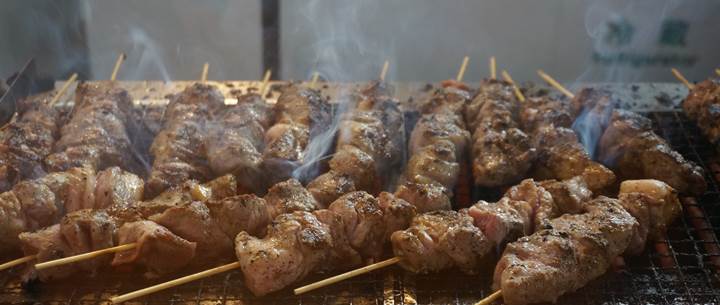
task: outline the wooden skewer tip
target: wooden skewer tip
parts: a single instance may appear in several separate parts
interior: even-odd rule
[[[298,295],[330,285],[348,279],[379,269],[398,263],[401,259],[397,257],[394,257],[389,259],[376,263],[357,269],[338,275],[329,278],[304,286],[294,289],[294,294]]]
[[[386,76],[389,69],[389,60],[385,60],[383,64],[383,66],[380,75],[380,81],[385,81]]]
[[[310,86],[311,88],[315,88],[316,85],[318,81],[319,77],[319,72],[314,72],[312,76]]]
[[[123,52],[121,52],[117,59],[110,78],[111,81],[115,81],[117,77],[117,75],[122,64],[126,58],[127,57],[125,53]]]
[[[205,62],[203,66],[203,67],[201,75],[201,80],[202,82],[206,82],[207,80],[209,69],[209,63],[207,62]]]
[[[264,97],[267,94],[268,86],[269,88],[268,83],[270,79],[272,74],[272,70],[271,69],[267,69],[265,73],[263,78],[261,86],[259,91],[260,95]]]
[[[463,60],[457,75],[456,78],[457,81],[460,82],[462,81],[467,68],[467,66],[469,62],[469,56],[465,56],[463,59]]]
[[[490,69],[491,79],[497,79],[497,69],[496,58],[493,56],[491,56],[490,59]]]
[[[687,80],[682,73],[680,73],[677,69],[673,68],[671,68],[671,71],[673,75],[689,89],[693,89],[694,87],[694,85]]]
[[[132,292],[110,298],[110,302],[117,304],[160,291],[183,284],[228,271],[239,268],[241,266],[239,262],[233,262],[225,265],[210,269],[190,275],[166,282]]]
[[[497,291],[491,294],[482,300],[474,304],[477,305],[487,305],[491,304],[502,296],[502,291],[500,290]]]
[[[50,102],[51,106],[58,102],[65,92],[73,82],[77,79],[78,75],[77,73],[73,73],[70,77],[57,92]]]
[[[506,81],[512,84],[514,92],[516,96],[520,102],[525,102],[525,100],[526,100],[524,96],[517,85],[506,70],[502,70],[501,74],[505,80]]]
[[[545,81],[549,84],[554,87],[559,91],[571,99],[575,97],[575,95],[562,85],[549,75],[542,70],[537,70],[538,75]]]

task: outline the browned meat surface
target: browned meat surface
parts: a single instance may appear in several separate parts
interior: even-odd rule
[[[521,103],[519,117],[520,124],[526,132],[533,133],[541,127],[551,125],[560,128],[570,128],[575,118],[575,114],[568,100],[555,99],[548,97],[528,97],[525,102]]]
[[[513,241],[523,236],[527,236],[533,232],[532,220],[533,214],[533,208],[528,202],[515,200],[504,197],[496,203],[490,203],[481,200],[467,210],[467,214],[473,218],[474,225],[482,231],[497,249],[502,249],[506,243]]]
[[[538,158],[533,170],[533,177],[543,180],[548,179],[566,180],[579,176],[584,180],[588,188],[594,192],[598,192],[611,185],[615,182],[615,175],[612,171],[601,164],[592,160],[581,143],[575,139],[560,143],[543,143],[538,146]]]
[[[113,166],[117,166],[135,173],[145,173],[145,167],[140,161],[139,154],[135,149],[131,140],[131,136],[137,127],[132,114],[132,99],[126,90],[116,87],[110,82],[77,85],[75,105],[70,120],[60,130],[61,137],[55,144],[54,153],[46,158],[45,163],[49,171],[60,171],[79,166],[90,166],[99,170]]]
[[[561,181],[553,180],[546,180],[538,182],[539,186],[543,187],[546,191],[550,193],[556,206],[561,213],[578,214],[585,210],[584,203],[592,199],[593,193],[588,187],[586,181],[580,176],[578,176],[570,179]]]
[[[308,190],[298,181],[294,179],[290,179],[286,181],[278,183],[271,187],[264,198],[268,206],[268,213],[272,219],[281,214],[297,211],[305,211],[310,212],[322,207]]]
[[[481,84],[476,95],[466,108],[465,113],[465,119],[469,128],[472,132],[472,139],[471,154],[473,159],[472,166],[473,175],[476,185],[484,187],[495,187],[511,184],[523,178],[530,168],[536,155],[536,150],[532,145],[530,137],[521,130],[518,118],[519,105],[513,94],[511,85],[505,82],[493,80],[484,80]]]
[[[208,162],[215,175],[233,173],[237,175],[241,186],[253,192],[257,192],[264,188],[261,165],[263,159],[262,154],[265,145],[264,138],[265,132],[273,119],[271,106],[258,94],[251,93],[238,96],[238,104],[225,106],[208,127],[208,136],[206,144]]]
[[[303,278],[311,272],[342,270],[357,266],[364,261],[372,262],[379,259],[390,231],[405,228],[415,214],[414,206],[383,191],[378,199],[365,192],[359,191],[343,195],[327,208],[313,212],[297,211],[277,216],[268,227],[264,238],[253,237],[249,232],[242,231],[235,237],[236,253],[245,277],[245,284],[256,295],[260,296],[283,288]]]
[[[150,148],[150,152],[154,158],[151,172],[146,184],[146,197],[150,199],[169,187],[180,184],[187,180],[195,179],[201,181],[209,180],[212,176],[210,168],[203,154],[203,148],[206,137],[206,126],[215,111],[224,106],[224,97],[215,87],[203,84],[195,83],[172,97],[166,109],[163,120],[163,128],[156,136]]]
[[[660,240],[664,239],[667,228],[681,213],[681,206],[677,196],[677,192],[665,183],[657,180],[645,179],[647,180],[629,180],[625,181],[621,184],[620,193],[618,197],[622,206],[637,220],[639,224],[638,231],[635,235],[631,244],[627,250],[626,254],[636,255],[642,252],[645,248],[647,239],[656,240]]]
[[[551,193],[546,190],[532,179],[525,179],[519,184],[512,187],[505,193],[505,197],[514,200],[527,202],[532,208],[532,216],[530,225],[534,232],[539,229],[547,221],[560,215],[561,212],[556,205]]]
[[[407,230],[393,232],[391,239],[395,256],[401,258],[400,263],[402,267],[417,273],[437,272],[454,266],[467,273],[475,274],[480,266],[482,257],[489,252],[492,246],[480,229],[473,225],[473,218],[466,214],[453,211],[437,211],[418,215]]]
[[[609,125],[600,140],[600,153],[599,158],[615,171],[622,180],[637,179],[657,179],[668,184],[679,192],[698,196],[704,193],[707,186],[702,168],[693,163],[671,148],[667,142],[652,131],[650,120],[636,113],[616,109],[613,114]]]
[[[686,98],[682,103],[682,108],[690,119],[695,121],[709,141],[715,145],[720,151],[720,78],[706,80],[695,85]]]
[[[330,105],[321,95],[319,91],[295,86],[291,86],[283,90],[273,110],[276,119],[274,125],[265,133],[265,140],[267,144],[263,153],[265,166],[268,170],[267,178],[271,184],[290,178],[293,170],[305,162],[305,156],[308,143],[318,135],[325,132],[331,121]]]
[[[308,188],[322,206],[326,206],[343,194],[343,191],[360,190],[375,194],[388,187],[394,179],[393,174],[400,165],[402,161],[405,144],[404,127],[404,117],[398,106],[398,102],[389,97],[388,91],[383,84],[373,83],[360,94],[353,95],[348,98],[355,103],[356,107],[348,113],[343,114],[343,118],[340,120],[335,153],[329,163],[330,170],[309,183]]]
[[[430,98],[420,104],[419,109],[422,115],[412,131],[409,146],[410,157],[402,177],[402,182],[397,190],[396,195],[415,205],[420,213],[442,209],[450,209],[454,189],[457,183],[461,168],[461,164],[465,164],[466,152],[470,136],[462,117],[465,106],[470,100],[469,92],[454,87],[437,89]]]
[[[5,192],[0,195],[0,253],[6,253],[17,249],[18,239],[18,234],[26,230],[28,226],[25,217],[21,204],[14,192]]]
[[[61,123],[59,111],[47,104],[52,98],[52,94],[42,94],[26,98],[17,105],[18,110],[16,119],[7,124],[0,133],[0,192],[8,191],[18,182],[23,180],[39,178],[46,173],[42,162],[52,151],[53,146],[58,137]]]
[[[23,252],[27,255],[36,255],[36,260],[41,261],[47,261],[54,260],[66,257],[70,250],[61,233],[59,224],[55,224],[33,233],[21,233],[19,237]],[[70,265],[66,265],[55,268],[49,268],[39,273],[32,268],[23,273],[23,280],[28,280],[34,278],[38,278],[43,281],[46,281],[58,278],[62,278],[73,271],[74,267]]]
[[[272,221],[272,217],[270,216],[268,206],[265,200],[253,194],[245,194],[228,197],[218,200],[212,200],[206,203],[211,212],[212,216],[226,235],[232,237],[243,231],[253,236],[261,236],[265,235],[266,226]]]
[[[211,262],[215,262],[227,260],[232,258],[233,242],[231,237],[225,234],[217,220],[212,217],[210,210],[205,204],[197,201],[185,203],[168,209],[161,214],[153,215],[148,219],[166,228],[176,235],[184,239],[197,245],[198,250],[194,259],[195,263],[206,265]]]
[[[494,288],[502,290],[505,304],[523,304],[549,302],[555,302],[559,296],[576,290],[606,272],[614,258],[623,253],[628,246],[638,223],[628,212],[624,210],[617,200],[600,196],[587,204],[587,213],[573,215],[567,214],[548,222],[547,228],[508,244],[495,270],[494,279]]]
[[[139,264],[144,266],[147,270],[145,276],[151,278],[161,276],[177,270],[187,265],[195,255],[196,243],[188,241],[174,234],[166,228],[148,220],[127,223],[118,229],[118,244],[138,243],[133,249],[116,253],[112,263],[113,266],[128,264]]]
[[[69,251],[66,255],[75,255],[85,253],[96,250],[108,248],[115,245],[116,221],[105,211],[82,210],[70,213],[64,217],[60,223],[60,232],[63,239],[67,244]],[[75,266],[92,274],[101,266],[107,266],[111,260],[111,256],[102,256],[80,262]]]
[[[112,206],[117,207],[126,206],[130,206],[143,199],[144,183],[141,178],[133,174],[123,171],[117,167],[112,167],[100,172],[99,172],[96,178],[96,184],[94,193],[95,201],[95,205],[88,208],[99,209],[104,209]]]
[[[267,234],[264,238],[260,239],[245,232],[238,234],[235,240],[235,251],[245,278],[244,284],[255,295],[260,296],[279,290],[303,278],[319,265],[326,263],[330,256],[330,250],[333,246],[333,239],[328,226],[320,221],[311,213],[298,211],[290,214],[283,214],[276,218],[268,228]]]

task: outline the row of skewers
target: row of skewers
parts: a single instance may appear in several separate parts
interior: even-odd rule
[[[57,226],[25,235],[24,241],[39,240],[26,252],[71,255],[100,249],[84,267],[94,270],[108,262],[98,255],[116,252],[113,265],[144,264],[150,276],[166,274],[189,264],[215,262],[232,256],[233,240],[239,261],[201,274],[205,275],[236,268],[242,269],[249,289],[260,296],[298,281],[311,272],[348,269],[381,258],[387,241],[392,241],[395,258],[383,264],[397,263],[414,272],[436,272],[454,266],[469,272],[477,272],[477,259],[487,257],[490,250],[519,238],[544,231],[558,215],[566,223],[594,221],[621,211],[636,209],[641,214],[617,214],[628,219],[621,231],[639,241],[634,251],[641,250],[650,231],[657,237],[679,211],[671,186],[685,193],[703,192],[702,172],[684,159],[651,130],[645,118],[615,110],[608,96],[586,88],[573,103],[543,97],[526,99],[512,82],[485,80],[476,94],[463,85],[461,72],[455,82],[448,82],[417,109],[422,115],[409,139],[410,158],[394,194],[380,192],[388,182],[383,179],[399,168],[404,140],[402,115],[384,82],[376,82],[354,96],[353,110],[341,119],[338,141],[327,172],[304,187],[294,179],[278,183],[262,197],[245,193],[262,189],[256,174],[257,147],[266,143],[277,143],[277,147],[292,146],[301,152],[309,139],[296,130],[310,127],[319,110],[299,111],[289,103],[271,134],[283,135],[278,142],[255,140],[258,146],[222,147],[254,141],[246,136],[269,125],[261,113],[267,108],[260,94],[238,105],[246,107],[222,116],[230,127],[208,138],[234,138],[211,154],[200,156],[197,134],[221,106],[209,85],[195,84],[174,98],[166,110],[163,129],[153,144],[155,160],[146,190],[161,195],[142,202],[137,186],[117,203],[93,203],[90,207],[106,207],[67,214]],[[569,126],[579,113],[613,113],[604,131],[609,135],[599,147],[607,147],[620,161],[614,167],[635,166],[631,170],[619,171],[621,178],[656,178],[666,182],[638,181],[628,183],[622,195],[639,199],[590,201],[616,181],[613,172],[587,155]],[[464,211],[452,212],[450,202],[462,167],[469,158],[477,186],[510,185],[529,175],[543,181],[526,180],[509,190],[497,204],[481,202]],[[193,181],[207,181],[214,171],[211,158],[222,156],[226,156],[246,158],[231,173],[205,185]],[[578,288],[608,268],[600,263],[591,277],[560,287],[547,296],[523,300],[541,301]],[[75,198],[91,198],[85,194],[107,194],[108,189],[119,192],[127,188],[110,188],[88,183],[84,192],[74,192]],[[627,249],[624,238],[604,237],[596,242],[616,242],[621,244],[603,255],[613,258]],[[500,285],[509,303],[522,291]],[[580,238],[589,232],[569,232],[564,226],[565,237]],[[670,171],[652,171],[657,163],[672,166]],[[608,228],[607,223],[597,222],[596,236]],[[214,162],[219,168],[230,163],[221,158]],[[113,167],[117,177],[132,175]],[[115,299],[121,301],[139,295],[133,294]],[[644,226],[646,234],[634,232]],[[566,217],[562,214],[586,216]]]

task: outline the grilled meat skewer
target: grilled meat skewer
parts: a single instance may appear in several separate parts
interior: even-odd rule
[[[675,191],[668,185],[657,180],[637,180],[623,182],[618,200],[600,196],[586,204],[586,212],[581,214],[567,214],[549,221],[543,229],[508,245],[496,267],[494,277],[494,287],[501,290],[506,304],[524,304],[546,302],[555,302],[559,296],[578,289],[606,272],[615,258],[624,254],[636,254],[641,252],[648,238],[652,239],[663,238],[666,227],[680,214],[680,205]]]
[[[715,145],[716,149],[720,152],[720,79],[716,78],[711,78],[696,84],[691,88],[689,94],[682,103],[682,107],[688,117],[695,122],[711,144]]]
[[[227,105],[219,108],[217,115],[207,125],[208,136],[205,144],[207,160],[212,171],[217,176],[230,173],[235,174],[241,187],[244,191],[256,193],[263,192],[266,187],[262,178],[262,153],[265,143],[263,138],[266,130],[270,125],[273,119],[271,107],[259,94],[253,93],[246,94],[237,96],[238,102],[234,105]]]
[[[363,190],[376,195],[391,182],[393,169],[398,168],[402,160],[402,149],[404,145],[404,119],[396,100],[390,98],[390,90],[384,83],[374,82],[359,94],[353,95],[349,97],[356,106],[355,109],[345,114],[340,123],[335,154],[329,162],[330,170],[309,183],[308,188],[322,206],[326,206],[342,195],[352,191]]]
[[[308,88],[304,88],[294,85],[284,89],[273,108],[275,119],[274,125],[268,129],[265,135],[266,146],[263,152],[264,168],[267,175],[265,175],[266,183],[272,184],[290,178],[296,168],[311,160],[305,160],[306,151],[310,142],[317,136],[324,132],[327,127],[331,122],[331,113],[330,104],[321,96],[320,91]]]
[[[422,115],[414,128],[408,145],[410,157],[399,186],[394,194],[416,206],[419,213],[437,210],[451,210],[451,203],[454,189],[457,183],[461,168],[466,157],[466,151],[470,136],[465,127],[462,115],[465,106],[470,99],[470,95],[467,91],[460,88],[449,87],[437,90],[429,100],[418,107]]]
[[[52,99],[52,93],[45,93],[23,99],[17,106],[18,110],[16,119],[8,124],[0,133],[0,192],[5,192],[9,190],[20,181],[39,178],[46,173],[43,164],[43,160],[52,153],[53,146],[58,137],[61,123],[60,111],[48,102]]]
[[[202,185],[194,181],[189,181],[181,185],[172,187],[150,201],[138,201],[131,205],[113,204],[104,209],[83,209],[69,213],[62,218],[59,223],[34,232],[21,233],[19,237],[25,255],[35,255],[38,262],[43,262],[96,250],[108,248],[120,242],[138,242],[138,246],[132,251],[125,252],[134,254],[121,257],[126,261],[143,261],[149,269],[149,274],[159,274],[165,271],[185,266],[195,253],[196,242],[187,241],[166,228],[147,219],[154,215],[194,201],[202,201],[234,195],[237,187],[235,180],[232,176],[224,176]],[[41,280],[47,280],[66,277],[79,269],[94,274],[97,268],[108,264],[111,257],[98,257],[81,263],[77,266],[67,265],[41,270],[28,268],[23,276],[26,281],[37,277]],[[204,232],[205,228],[194,226],[197,224],[189,222],[188,229]],[[120,185],[115,184],[114,189],[120,189]]]
[[[475,185],[486,187],[494,187],[512,184],[522,179],[530,169],[536,154],[536,150],[531,144],[530,138],[520,128],[518,121],[518,103],[514,95],[512,85],[506,82],[494,80],[484,80],[480,86],[476,95],[465,110],[465,119],[469,128],[472,132],[472,166]]]
[[[68,213],[83,209],[104,209],[114,206],[128,206],[141,199],[143,191],[142,180],[133,174],[124,171],[116,167],[112,167],[96,173],[91,167],[79,167],[61,172],[55,172],[38,179],[21,181],[9,191],[0,194],[0,252],[7,252],[17,250],[20,240],[17,235],[23,232],[31,232],[58,223],[62,217]]]
[[[208,181],[212,176],[211,169],[204,157],[203,150],[206,134],[206,126],[215,111],[224,106],[224,96],[213,86],[195,83],[172,97],[166,108],[163,119],[163,128],[156,136],[150,148],[150,152],[154,158],[150,175],[146,183],[146,198],[153,198],[169,187],[180,184],[188,180]]]
[[[50,172],[67,170],[73,167],[90,166],[98,171],[109,167],[116,166],[134,173],[141,174],[145,173],[145,167],[131,140],[138,127],[132,114],[132,99],[126,90],[116,87],[112,82],[80,83],[76,90],[76,101],[69,121],[61,128],[59,140],[55,143],[54,152],[44,160],[46,167]]]

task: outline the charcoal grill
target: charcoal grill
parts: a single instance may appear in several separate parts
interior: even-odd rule
[[[566,295],[558,301],[563,304],[720,304],[720,290],[718,274],[720,270],[720,244],[717,238],[720,228],[720,153],[702,137],[698,128],[677,109],[677,104],[687,94],[687,90],[676,84],[628,84],[622,85],[600,84],[592,86],[605,87],[615,92],[624,101],[621,107],[643,112],[653,121],[656,132],[669,141],[676,150],[705,169],[709,189],[704,195],[696,198],[682,198],[684,213],[669,229],[665,248],[649,246],[645,254],[627,260],[624,270],[609,273],[576,292]],[[427,275],[413,275],[397,267],[391,268],[356,278],[300,296],[293,296],[289,289],[261,298],[254,297],[243,285],[242,275],[238,270],[177,287],[133,301],[127,304],[383,304],[472,304],[490,294],[492,268],[478,276],[469,276],[456,271]],[[122,273],[105,270],[96,279],[78,276],[63,280],[22,287],[15,274],[0,273],[2,288],[0,304],[106,304],[111,296],[133,291],[171,278],[166,278],[149,281],[143,280],[139,273]],[[189,82],[121,82],[137,100],[138,107],[159,107],[166,101],[165,95],[179,90]],[[414,83],[397,85],[398,96],[407,110],[412,108],[412,101],[421,99],[431,91],[432,85]],[[247,90],[259,84],[251,82],[218,82],[226,95],[232,90]],[[327,85],[325,91],[331,97],[353,84]],[[473,197],[493,196],[493,191],[473,190]],[[315,276],[304,281],[308,283],[323,277]],[[186,275],[198,270],[185,270]]]

